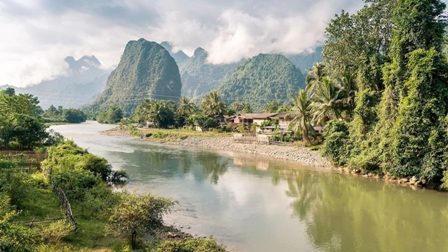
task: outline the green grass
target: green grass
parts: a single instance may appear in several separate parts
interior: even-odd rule
[[[202,137],[229,137],[233,134],[228,132],[210,131],[202,132],[186,129],[156,129],[148,128],[150,129],[144,128],[146,129],[139,129],[144,136],[150,133],[154,134],[150,137],[145,138],[154,141],[181,141],[189,137],[199,136]]]

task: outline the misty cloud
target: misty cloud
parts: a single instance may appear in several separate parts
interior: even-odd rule
[[[170,41],[175,45],[174,50],[182,50],[191,55],[197,47],[202,47],[209,51],[209,61],[213,63],[229,63],[261,53],[281,52],[286,53],[298,53],[312,49],[324,40],[323,33],[328,21],[343,9],[353,13],[363,5],[362,0],[250,0],[236,1],[218,0],[214,1],[204,0],[162,0],[147,1],[133,0],[68,0],[64,1],[54,0],[3,0],[0,4],[0,27],[2,34],[0,41],[0,51],[2,56],[0,60],[0,84],[24,85],[66,74],[69,65],[63,60],[68,55],[79,58],[85,55],[95,55],[103,66],[109,67],[117,64],[127,42],[141,38],[157,42]]]

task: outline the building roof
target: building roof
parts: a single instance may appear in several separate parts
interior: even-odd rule
[[[238,116],[247,119],[268,119],[277,115],[279,113],[240,113],[242,114],[238,114]]]
[[[291,115],[289,116],[292,117],[291,119],[295,117],[297,114],[297,112],[291,111],[284,111],[286,112],[282,112],[276,115],[275,118],[284,119],[287,115]]]

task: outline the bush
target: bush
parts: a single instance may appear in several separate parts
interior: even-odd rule
[[[332,162],[337,165],[345,165],[349,159],[349,150],[348,146],[349,142],[349,131],[345,122],[335,120],[331,121],[325,126],[323,135],[325,139],[322,148],[322,155],[329,157]]]
[[[225,247],[218,244],[212,237],[208,239],[194,239],[190,238],[184,241],[170,241],[168,240],[161,243],[157,248],[156,252],[170,252],[174,251],[179,252],[206,252],[210,251],[217,252],[225,252]]]
[[[60,220],[50,224],[49,226],[44,228],[40,231],[39,235],[43,242],[48,243],[55,244],[61,241],[62,238],[66,236],[71,232],[72,228],[69,223],[68,224],[66,220]]]

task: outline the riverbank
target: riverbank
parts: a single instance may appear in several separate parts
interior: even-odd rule
[[[175,137],[168,135],[164,136],[165,133],[159,133],[160,131],[150,133],[145,131],[141,133],[143,139],[149,141],[163,143],[169,145],[173,145],[186,147],[210,149],[246,153],[267,156],[277,159],[297,162],[308,166],[323,167],[330,168],[331,164],[326,159],[322,157],[318,151],[313,151],[308,148],[294,146],[272,145],[256,144],[238,143],[233,141],[232,137],[228,136],[223,137],[219,137],[215,135],[211,136],[183,135],[176,135]],[[128,136],[130,135],[129,131],[121,129],[118,127],[113,129],[101,132],[102,134],[115,136],[119,135]]]

